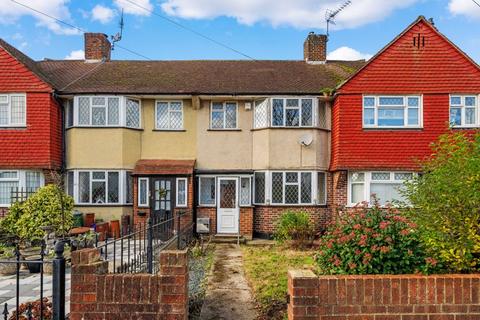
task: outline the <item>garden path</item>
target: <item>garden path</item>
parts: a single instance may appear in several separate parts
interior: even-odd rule
[[[257,313],[250,288],[245,277],[243,266],[242,251],[236,244],[217,244],[215,248],[213,267],[213,272],[208,282],[208,286],[204,304],[202,308],[200,320],[219,320],[223,319],[228,320],[252,320],[257,318]]]

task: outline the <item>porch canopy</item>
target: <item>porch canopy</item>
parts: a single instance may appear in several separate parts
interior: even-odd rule
[[[142,159],[137,162],[133,171],[133,175],[192,175],[194,171],[195,160],[171,160],[149,159]]]

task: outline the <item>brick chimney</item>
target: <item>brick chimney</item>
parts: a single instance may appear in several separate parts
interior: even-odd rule
[[[314,32],[310,32],[307,37],[304,43],[304,60],[308,63],[325,63],[327,55],[327,36],[322,34],[315,34]]]
[[[104,59],[106,61],[110,61],[111,53],[111,44],[109,40],[108,41],[108,36],[102,33],[84,33],[85,59],[88,61],[100,61]]]

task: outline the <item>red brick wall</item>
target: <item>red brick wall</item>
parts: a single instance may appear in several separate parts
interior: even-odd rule
[[[142,274],[108,274],[108,262],[100,260],[100,255],[97,249],[87,249],[79,251],[72,252],[72,265],[70,306],[71,310],[70,320],[112,319],[188,319],[188,282],[187,251],[163,251],[160,255],[160,271],[158,275]]]
[[[240,234],[249,240],[253,238],[253,217],[254,207],[240,207]],[[217,235],[217,211],[216,207],[197,207],[197,218],[210,218],[210,234]]]
[[[480,70],[459,51],[446,40],[429,24],[424,21],[420,21],[374,59],[359,73],[340,88],[333,109],[331,170],[359,169],[363,170],[374,169],[391,169],[414,170],[418,169],[417,159],[422,159],[431,154],[430,143],[436,140],[439,135],[447,131],[449,119],[449,93],[480,93]],[[362,128],[362,94],[423,94],[423,129],[382,130]],[[425,39],[425,47],[419,49],[413,46],[413,37],[420,33]]]
[[[57,102],[52,95],[52,88],[37,77],[22,64],[15,59],[0,47],[0,93],[26,93],[26,103],[27,109],[26,128],[0,128],[0,143],[1,147],[0,160],[0,168],[35,169],[60,169],[62,160],[61,109]]]
[[[410,275],[344,276],[325,276],[317,277],[310,271],[294,271],[289,271],[288,282],[289,303],[288,308],[289,320],[318,319],[325,320],[329,319],[344,320],[348,319],[377,320],[383,319],[390,320],[402,319],[409,320],[466,320],[480,319],[480,274],[470,275],[436,275],[432,276]]]

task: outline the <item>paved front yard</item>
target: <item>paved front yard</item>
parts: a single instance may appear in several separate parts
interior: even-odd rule
[[[254,297],[262,314],[262,319],[284,319],[286,314],[287,302],[287,271],[290,269],[314,269],[314,251],[301,251],[293,250],[274,245],[272,246],[242,246],[244,265],[246,276],[253,290]]]

